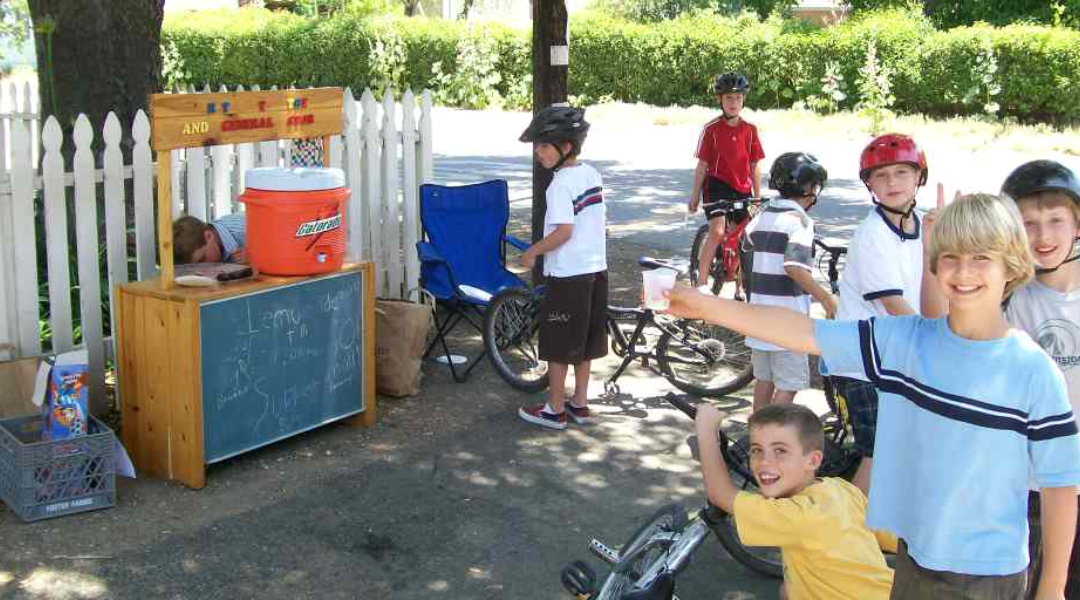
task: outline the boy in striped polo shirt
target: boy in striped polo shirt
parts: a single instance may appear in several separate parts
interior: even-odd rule
[[[814,281],[812,274],[813,221],[807,214],[827,180],[827,172],[814,156],[797,151],[780,155],[773,164],[770,173],[770,188],[780,192],[781,197],[768,203],[767,207],[748,225],[745,234],[753,247],[752,269],[748,278],[750,303],[760,305],[787,307],[805,315],[809,314],[811,296],[823,305],[828,316],[835,314],[837,303],[829,291]],[[755,380],[753,403],[754,411],[773,403],[791,403],[798,391],[810,386],[807,354],[788,351],[760,339],[747,337],[746,344],[750,347]]]

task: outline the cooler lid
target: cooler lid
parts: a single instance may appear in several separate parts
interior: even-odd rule
[[[345,183],[345,177],[342,169],[332,168],[299,167],[293,168],[263,167],[250,169],[245,172],[245,182],[247,188],[268,191],[293,191],[297,192],[326,190],[344,187]]]

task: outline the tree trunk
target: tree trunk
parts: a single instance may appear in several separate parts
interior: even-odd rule
[[[92,123],[96,145],[100,146],[102,126],[109,111],[115,111],[127,136],[136,111],[148,107],[148,95],[160,91],[161,56],[160,45],[164,0],[28,0],[35,33],[42,121],[49,115],[56,116],[68,139],[78,113],[85,113]]]
[[[565,0],[532,0],[533,32],[533,113],[557,103],[564,103],[567,99],[567,79],[568,65],[551,65],[551,47],[568,45],[568,20]],[[546,190],[553,176],[551,171],[542,167],[534,156],[533,170],[532,241],[539,241],[543,236],[546,207]],[[533,280],[537,283],[542,277],[542,256],[533,271]]]

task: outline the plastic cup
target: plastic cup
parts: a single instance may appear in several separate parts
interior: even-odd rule
[[[654,310],[666,310],[670,304],[669,299],[663,295],[663,291],[668,291],[673,288],[676,280],[677,272],[671,269],[663,268],[652,269],[642,272],[646,308]]]

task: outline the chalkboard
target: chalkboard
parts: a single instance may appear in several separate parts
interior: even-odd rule
[[[202,304],[200,308],[200,323],[205,461],[210,464],[362,411],[364,407],[363,391],[364,375],[362,299],[363,284],[360,272],[351,272]]]

